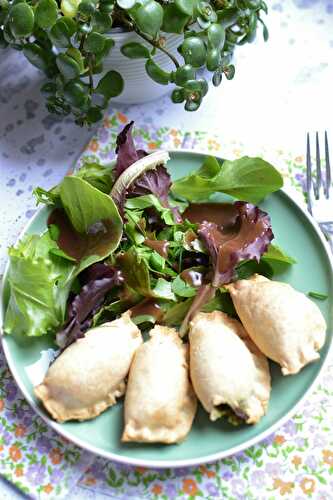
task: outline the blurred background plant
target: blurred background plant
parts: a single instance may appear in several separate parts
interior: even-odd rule
[[[161,85],[176,84],[171,96],[173,103],[183,103],[186,111],[196,111],[208,90],[207,74],[211,73],[213,86],[220,85],[223,77],[232,79],[235,72],[232,57],[235,47],[255,40],[258,25],[262,26],[264,40],[268,39],[268,30],[261,16],[267,13],[267,4],[262,0],[44,0],[0,0],[0,48],[11,47],[22,52],[29,62],[44,72],[48,80],[40,88],[46,99],[46,105],[49,112],[64,115],[72,113],[78,125],[89,125],[99,121],[112,98],[120,95],[124,87],[123,75],[114,70],[105,71],[103,64],[115,43],[113,39],[114,28],[136,33],[143,41],[123,43],[121,53],[129,59],[141,59],[150,78]],[[177,56],[169,51],[166,42],[166,35],[171,33],[182,37]],[[153,58],[161,50],[172,62],[175,68],[171,71],[165,71]]]

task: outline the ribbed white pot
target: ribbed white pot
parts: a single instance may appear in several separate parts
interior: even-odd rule
[[[130,59],[124,56],[120,50],[122,45],[126,43],[135,41],[143,44],[151,49],[151,45],[133,32],[126,32],[117,28],[110,31],[115,44],[111,50],[109,56],[103,61],[104,71],[115,70],[121,74],[124,80],[124,91],[117,97],[112,99],[112,102],[127,104],[137,104],[147,102],[159,98],[167,93],[173,85],[161,85],[154,82],[147,74],[145,70],[145,59]],[[183,36],[172,34],[162,34],[166,39],[166,47],[168,51],[178,58],[180,58],[176,48],[183,42]],[[161,66],[164,70],[169,71],[174,70],[175,66],[168,56],[158,50],[153,58],[155,62]]]

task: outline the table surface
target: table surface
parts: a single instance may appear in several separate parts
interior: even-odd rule
[[[230,82],[224,81],[219,89],[212,88],[199,111],[194,114],[187,113],[179,106],[171,105],[168,95],[158,101],[142,105],[117,107],[120,111],[141,124],[174,127],[188,131],[202,130],[216,135],[225,142],[241,142],[244,150],[279,149],[300,154],[304,152],[306,131],[328,130],[333,139],[332,113],[333,109],[332,89],[333,75],[333,3],[328,0],[279,0],[272,2],[268,24],[271,38],[266,44],[259,39],[254,44],[239,49],[236,58],[236,78]],[[7,246],[15,241],[19,233],[36,208],[31,192],[35,184],[48,188],[60,180],[85,146],[94,131],[77,128],[69,119],[61,119],[47,114],[39,90],[41,83],[41,74],[26,64],[20,54],[10,51],[2,51],[0,59],[0,276],[3,271]],[[1,499],[13,499],[23,497],[4,480],[0,480]],[[66,498],[95,498],[93,493],[78,486]],[[105,493],[99,493],[98,498],[106,497]]]

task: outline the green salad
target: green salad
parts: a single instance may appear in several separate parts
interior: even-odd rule
[[[186,334],[188,322],[197,311],[220,310],[236,316],[229,294],[223,285],[257,272],[270,278],[284,267],[293,264],[294,260],[272,242],[274,237],[269,215],[255,205],[265,197],[283,186],[282,177],[274,167],[262,159],[245,157],[232,161],[221,162],[213,157],[207,157],[200,169],[172,183],[167,167],[168,153],[160,150],[149,155],[144,151],[136,149],[131,132],[133,125],[131,121],[117,137],[116,161],[111,165],[87,162],[74,174],[66,177],[59,185],[48,191],[39,188],[35,190],[36,200],[49,206],[47,229],[43,234],[26,235],[16,246],[9,249],[10,263],[9,274],[10,296],[5,318],[6,334],[16,333],[31,337],[53,334],[57,345],[63,349],[85,333],[89,328],[114,319],[127,310],[131,310],[133,321],[144,329],[155,323],[177,326],[182,336]],[[229,202],[217,203],[215,193],[229,194]]]

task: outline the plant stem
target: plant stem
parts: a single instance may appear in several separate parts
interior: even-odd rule
[[[126,19],[127,20],[123,20],[128,27],[147,42],[154,47],[162,52],[169,57],[176,67],[178,69],[180,65],[174,55],[170,54],[170,52],[166,49],[153,40],[133,26],[133,24]]]
[[[86,35],[84,34],[82,34],[79,47],[80,52],[82,52],[84,43],[86,38]]]
[[[89,84],[90,94],[92,94],[94,89],[93,84],[92,64],[92,61],[90,55],[88,58],[88,66],[89,80]]]
[[[134,26],[132,22],[125,18],[126,19],[122,19],[123,24],[127,25],[128,28],[136,33],[151,45],[156,48],[160,50],[168,56],[172,61],[176,67],[177,68],[181,67],[177,59],[166,49],[162,47],[156,42],[143,33]]]
[[[180,66],[179,62],[177,60],[169,51],[162,47],[144,34],[133,27],[134,31],[142,38],[154,47],[160,50],[168,56],[172,61],[175,64],[176,68],[179,68]]]

